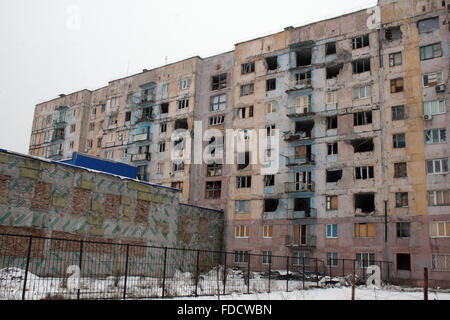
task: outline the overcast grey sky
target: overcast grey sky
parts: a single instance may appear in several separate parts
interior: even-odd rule
[[[232,50],[236,43],[283,30],[287,26],[298,26],[376,5],[377,0],[260,0],[256,1],[174,0],[153,1],[146,0],[0,0],[0,148],[28,154],[28,149],[35,104],[55,98],[61,93],[69,93],[86,88],[92,90],[107,85],[108,81],[156,67],[169,63],[196,55],[205,57]]]

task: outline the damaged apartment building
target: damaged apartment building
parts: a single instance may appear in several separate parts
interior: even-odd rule
[[[224,210],[226,224],[224,237],[226,250],[235,252],[235,263],[248,263],[248,253],[261,254],[260,264],[272,264],[272,256],[290,256],[293,266],[302,259],[319,258],[331,269],[341,270],[343,259],[356,260],[364,268],[376,261],[390,261],[392,277],[407,282],[416,282],[423,278],[423,267],[429,267],[432,278],[444,286],[450,286],[450,182],[448,176],[449,146],[447,136],[449,113],[447,109],[449,58],[448,45],[450,24],[446,0],[379,1],[378,6],[300,27],[287,27],[284,31],[236,44],[233,51],[206,58],[195,57],[110,82],[107,86],[94,91],[84,90],[36,105],[29,154],[56,160],[70,157],[74,151],[136,165],[141,180],[181,189],[183,201]],[[261,175],[262,164],[253,160],[256,155],[249,142],[243,152],[234,152],[234,165],[215,161],[193,165],[171,159],[172,152],[193,155],[197,151],[182,138],[173,142],[170,138],[174,130],[187,129],[194,136],[194,121],[202,121],[202,130],[217,129],[225,136],[225,129],[235,129],[245,141],[253,130],[264,130],[269,138],[279,129],[279,171],[272,175]],[[267,162],[273,161],[270,146],[265,152]],[[216,137],[210,137],[202,145],[206,148]],[[226,152],[224,143],[212,149]]]

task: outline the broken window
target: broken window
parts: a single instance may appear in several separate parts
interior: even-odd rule
[[[169,107],[169,103],[162,103],[160,107],[161,111],[161,114],[165,114],[168,113]]]
[[[392,121],[401,120],[405,119],[405,107],[404,105],[401,105],[397,106],[393,106],[392,109]]]
[[[326,55],[331,55],[336,54],[336,42],[328,42],[330,43],[326,43]]]
[[[399,208],[408,207],[408,193],[406,192],[396,192],[395,194],[396,204],[396,208]]]
[[[250,188],[251,186],[251,176],[238,176],[237,178],[236,176],[237,185],[237,189],[246,188]]]
[[[364,35],[358,36],[352,39],[352,48],[353,50],[369,46],[369,34]]]
[[[330,66],[326,68],[326,79],[331,79],[336,78],[339,74],[344,65],[340,64],[338,65]]]
[[[405,148],[406,146],[406,142],[405,133],[399,133],[397,134],[393,134],[393,147],[396,148]]]
[[[295,75],[295,79],[296,85],[309,84],[311,83],[311,71],[305,71],[307,72],[303,72],[297,73]]]
[[[395,93],[402,92],[404,88],[404,83],[403,78],[400,78],[396,79],[392,79],[390,83],[391,83],[391,93]]]
[[[373,179],[374,177],[374,167],[372,166],[365,166],[361,167],[356,167],[355,170],[355,176],[356,180],[364,180]]]
[[[342,169],[331,169],[326,171],[326,182],[328,183],[332,183],[337,182],[342,179],[343,171]]]
[[[403,163],[394,163],[394,178],[402,178],[407,177],[407,163],[405,162],[401,162]]]
[[[355,208],[357,212],[359,211],[363,213],[370,213],[375,212],[375,196],[372,192],[367,194],[355,194],[354,196],[355,204]]]
[[[250,152],[240,152],[239,154],[238,152],[237,165],[238,170],[242,170],[249,166],[250,162]]]
[[[297,51],[296,54],[297,67],[311,65],[312,61],[312,48],[302,48]]]
[[[372,122],[372,111],[363,111],[365,112],[360,112],[354,113],[354,126],[357,126],[371,124]]]
[[[252,94],[253,94],[254,90],[254,84],[252,83],[244,85],[242,85],[240,87],[240,96],[246,96]]]
[[[295,132],[300,135],[300,138],[311,138],[312,128],[313,130],[314,125],[314,121],[297,121],[295,124]]]
[[[420,33],[427,33],[431,32],[440,28],[439,17],[432,17],[434,18],[430,18],[418,21],[417,25],[418,25],[419,34]]]
[[[173,171],[184,171],[184,161],[176,161],[172,163],[172,167]]]
[[[205,195],[205,199],[219,199],[221,196],[221,181],[208,181],[210,182],[206,182],[206,188]]]
[[[265,59],[267,70],[274,70],[278,69],[277,55],[273,57],[269,57]]]
[[[225,110],[226,106],[226,94],[221,94],[223,95],[219,95],[211,97],[210,102],[210,111],[218,111]]]
[[[265,199],[264,202],[264,212],[272,212],[276,211],[277,208],[279,204],[279,199]]]
[[[241,64],[241,74],[246,74],[255,72],[255,62],[251,62],[247,63]]]
[[[240,119],[249,118],[249,117],[253,117],[253,106],[249,106],[249,107],[238,108],[237,110],[237,114]]]
[[[385,39],[388,41],[393,41],[398,40],[402,38],[402,32],[400,28],[400,26],[395,27],[389,28],[385,30]]]
[[[264,178],[264,186],[266,187],[270,186],[274,186],[275,184],[275,175],[265,175]]]
[[[338,143],[336,142],[334,143],[328,144],[328,155],[334,155],[338,154]]]
[[[411,254],[397,253],[397,270],[401,270],[410,271],[411,269]]]
[[[398,53],[393,53],[389,55],[389,63],[391,67],[396,66],[402,65],[402,53],[400,52],[396,52]]]
[[[397,237],[400,238],[409,238],[410,236],[410,223],[408,222],[397,222],[396,225],[397,233]]]
[[[372,137],[368,139],[358,139],[351,141],[352,147],[353,145],[354,151],[355,153],[368,152],[374,151],[374,146]]]
[[[365,59],[360,59],[352,62],[352,68],[353,74],[359,74],[365,72],[371,71],[370,58],[363,58]]]
[[[422,60],[426,60],[442,56],[442,52],[441,43],[438,43],[429,45],[421,47],[420,48],[420,59]]]
[[[184,129],[188,130],[189,129],[188,124],[188,120],[186,119],[179,119],[175,121],[175,125],[174,128],[175,130],[180,129]]]
[[[148,165],[137,166],[137,176],[138,180],[147,181],[148,181],[148,177],[147,172]]]
[[[249,213],[250,211],[250,200],[236,200],[235,203],[235,213]]]
[[[441,143],[446,142],[446,129],[433,129],[429,130],[425,130],[425,142],[426,144],[430,144]]]
[[[430,87],[438,85],[443,84],[443,81],[442,72],[434,72],[432,73],[424,74],[423,77],[423,87]]]
[[[276,78],[272,78],[274,79],[270,79],[266,80],[266,91],[271,91],[276,89]]]
[[[219,90],[227,87],[227,74],[225,73],[223,74],[222,74],[215,76],[212,77],[212,91]]]
[[[217,163],[213,162],[215,163],[209,164],[207,166],[207,172],[206,176],[208,177],[221,176],[222,174],[222,165],[221,163]]]
[[[294,211],[301,211],[310,212],[310,198],[295,198],[294,201]]]
[[[331,117],[327,117],[327,130],[333,129],[337,129],[338,124],[338,120],[337,116],[329,116]]]

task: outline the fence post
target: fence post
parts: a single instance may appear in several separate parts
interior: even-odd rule
[[[27,254],[27,259],[25,272],[23,289],[22,296],[22,300],[25,300],[25,296],[26,290],[27,279],[29,267],[30,258],[31,254],[31,249],[33,236],[31,234],[29,237],[29,242]]]
[[[84,244],[83,240],[80,240],[80,247],[79,260],[80,278],[82,277],[82,266],[83,248],[83,244]],[[80,298],[80,294],[81,290],[80,289],[80,280],[82,279],[79,279],[77,293],[77,300],[81,299]]]
[[[127,279],[128,270],[129,254],[129,244],[127,244],[126,247],[126,253],[125,272],[124,287],[123,298],[125,301],[126,297]]]
[[[289,292],[289,256],[287,256],[287,263],[286,267],[287,271],[286,282],[286,292]]]
[[[248,265],[247,280],[248,280],[247,283],[247,294],[250,294],[250,264],[251,256],[252,255],[248,254]]]
[[[424,269],[424,300],[428,300],[428,269],[426,266]]]
[[[198,297],[198,289],[199,273],[199,260],[200,250],[197,250],[196,267],[195,285],[195,297]]]
[[[224,266],[223,283],[224,288],[223,291],[223,295],[227,294],[226,293],[226,286],[227,270],[227,254],[225,251]]]
[[[271,265],[272,261],[270,261],[269,264],[269,279],[268,277],[269,282],[268,289],[268,293],[272,292],[271,291]],[[270,258],[271,260],[271,257]]]
[[[351,299],[354,300],[355,300],[355,271],[353,271],[352,274],[352,284]]]
[[[344,279],[345,277],[345,259],[342,259],[343,269],[342,267],[343,275],[342,275]]]
[[[165,287],[166,273],[166,269],[167,253],[167,247],[165,247],[164,252],[164,258],[163,271],[163,275],[162,292],[162,298],[166,297],[165,296]]]
[[[302,257],[302,289],[306,288],[305,287],[305,264],[304,261],[305,263],[304,259],[306,258]]]
[[[316,280],[316,286],[319,287],[319,282],[318,267],[318,261],[316,257],[315,260],[315,264]]]

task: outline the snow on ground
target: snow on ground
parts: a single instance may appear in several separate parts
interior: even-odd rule
[[[310,281],[305,281],[305,290],[302,281],[289,281],[289,292],[286,292],[286,281],[272,279],[269,292],[268,280],[261,275],[254,274],[250,282],[250,290],[253,294],[243,294],[249,290],[240,271],[229,270],[226,285],[226,292],[231,294],[216,296],[217,288],[224,289],[221,280],[217,281],[217,272],[213,270],[200,276],[196,292],[201,296],[194,299],[195,285],[192,273],[175,272],[173,278],[166,278],[166,297],[172,297],[177,300],[189,299],[210,300],[270,300],[351,300],[351,288],[347,279],[323,277],[319,282],[319,288],[315,287],[318,283]],[[27,284],[26,299],[77,299],[77,293],[74,284],[78,285],[78,280],[73,279],[39,277],[29,272],[27,276]],[[82,299],[122,299],[125,281],[123,277],[108,277],[104,279],[82,278],[79,281]],[[421,288],[409,288],[387,285],[381,288],[369,288],[365,286],[358,286],[355,291],[356,300],[423,300],[423,292]],[[25,271],[18,268],[6,268],[0,270],[0,300],[16,300],[21,299],[25,275]],[[127,278],[127,297],[131,299],[160,297],[162,292],[162,279],[145,277],[131,277]],[[450,290],[439,290],[429,289],[429,300],[450,300]]]
[[[351,300],[351,287],[341,287],[339,288],[313,288],[305,290],[301,290],[292,292],[278,292],[254,294],[247,295],[239,294],[233,294],[224,296],[220,296],[220,300]],[[381,289],[375,288],[367,288],[362,286],[355,289],[355,300],[423,300],[424,295],[422,289],[416,288],[407,290],[397,287],[385,287]],[[450,292],[445,292],[430,290],[428,296],[428,300],[450,300]],[[218,300],[217,296],[212,297],[200,297],[194,299],[198,300]],[[177,300],[191,299],[193,298],[177,298]]]

